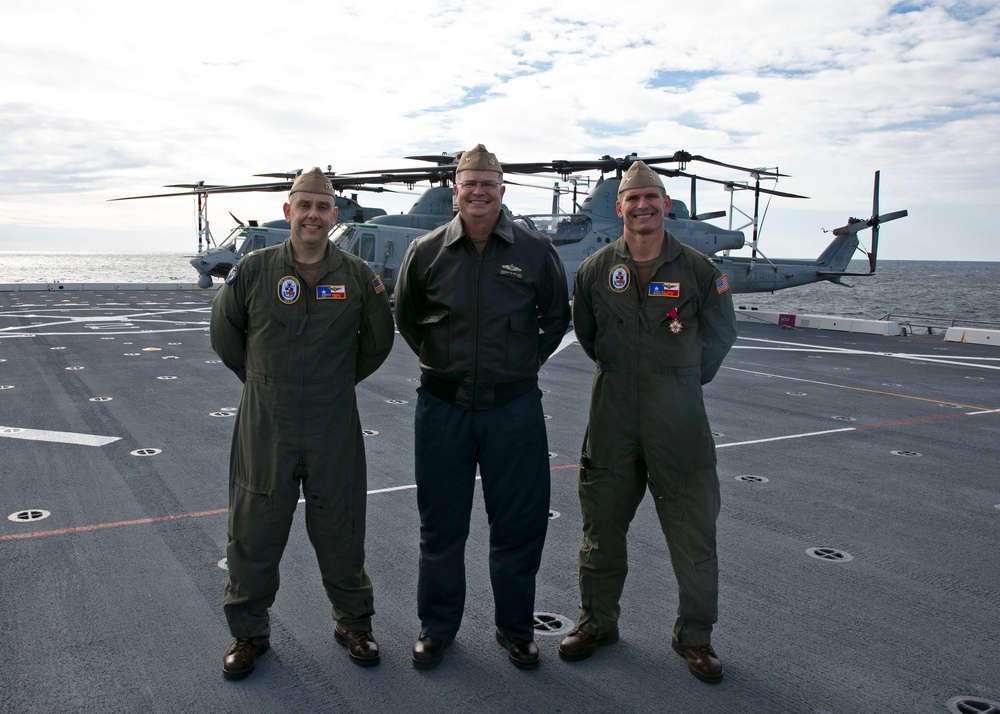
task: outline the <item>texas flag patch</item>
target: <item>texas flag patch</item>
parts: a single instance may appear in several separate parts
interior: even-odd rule
[[[650,281],[648,288],[648,296],[680,298],[680,284],[677,282],[654,282]]]
[[[341,300],[346,299],[346,286],[342,285],[318,285],[316,289],[317,292],[316,296],[318,300],[327,300],[334,299]]]

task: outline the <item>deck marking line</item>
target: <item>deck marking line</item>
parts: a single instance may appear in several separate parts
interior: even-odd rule
[[[889,352],[851,349],[765,339],[740,337],[738,340],[757,342],[793,348],[788,350],[784,347],[757,347],[738,345],[734,345],[732,349],[798,351],[813,351],[836,354],[887,357],[893,358],[925,361],[935,364],[950,365],[1000,370],[1000,365],[980,364],[971,363],[955,360],[980,360],[992,362],[1000,361],[996,358],[961,357],[949,359],[933,355],[925,355],[913,353]]]
[[[787,435],[747,441],[739,442],[734,442],[716,445],[716,449],[730,447],[772,442],[823,435],[853,431],[855,431],[857,427],[847,427],[837,429],[814,432]]]
[[[554,356],[569,346],[576,342],[575,330],[571,329],[565,334],[560,343],[550,356],[550,358]]]
[[[72,444],[86,446],[102,446],[117,441],[122,438],[78,433],[30,429],[0,425],[0,437],[37,441]]]
[[[897,421],[855,426],[854,429],[868,429],[892,426],[949,419],[971,415],[985,412],[976,412],[972,414],[958,413],[909,419]]]
[[[55,535],[85,532],[123,526],[149,524],[181,519],[198,517],[226,513],[228,508],[184,514],[180,514],[106,523],[27,533],[6,535],[0,536],[0,541],[12,540]]]
[[[963,404],[924,397],[920,397],[893,392],[819,381],[770,373],[723,366],[722,368],[737,372],[777,378],[786,380],[832,387],[880,395],[889,396],[941,404],[969,409],[979,412],[994,411],[989,408]]]

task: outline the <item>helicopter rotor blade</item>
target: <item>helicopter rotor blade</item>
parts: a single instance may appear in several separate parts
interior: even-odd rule
[[[465,152],[452,152],[433,155],[425,155],[407,156],[406,159],[431,162],[444,166],[457,164],[461,156]]]
[[[870,249],[867,253],[869,262],[870,274],[876,272],[879,230],[880,224],[908,216],[908,210],[901,210],[879,215],[879,204],[880,172],[876,170],[874,180],[873,203],[873,212],[872,217],[866,220],[850,217],[848,223],[831,231],[836,236],[851,234],[855,234],[867,228],[872,228],[872,236]]]
[[[718,161],[701,155],[693,155],[681,149],[670,156],[637,157],[648,165],[655,163],[675,163],[686,164],[692,161],[696,161],[722,167],[728,168],[755,175],[772,178],[787,176],[788,175],[762,168],[750,168]]]
[[[216,185],[206,184],[202,182],[191,184],[178,184],[164,185],[163,188],[179,188],[198,189],[202,188],[207,189],[219,188],[222,185]]]
[[[709,220],[722,217],[726,217],[729,213],[726,211],[716,211],[703,214],[693,214],[690,216],[692,220],[703,221]]]
[[[880,220],[879,217],[879,201],[880,171],[876,170],[874,178],[873,201],[872,219],[874,223],[872,226],[872,235],[871,248],[869,255],[870,272],[875,273],[876,267],[879,227]]]
[[[752,187],[748,185],[730,181],[725,181],[703,177],[698,177],[702,180],[721,184],[733,190],[753,190],[761,194],[765,194],[789,198],[795,198],[808,199],[808,196],[779,191],[772,189]]]
[[[780,197],[808,199],[808,196],[779,191],[772,189],[755,187],[729,180],[716,179],[689,173],[680,170],[670,169],[664,169],[656,166],[650,168],[654,171],[662,175],[669,177],[688,177],[702,181],[719,184],[728,187],[733,190],[755,190],[762,194],[774,195]]]

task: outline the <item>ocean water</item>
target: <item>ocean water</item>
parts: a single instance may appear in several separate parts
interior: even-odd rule
[[[911,317],[979,324],[1000,330],[1000,262],[928,261],[885,261],[878,262],[878,271],[874,276],[844,278],[851,288],[825,282],[769,293],[736,294],[734,298],[736,306],[772,311],[825,314],[872,319]],[[189,263],[190,256],[176,253],[138,253],[132,254],[25,252],[0,252],[0,283],[37,283],[122,282],[151,283],[196,282],[197,274]],[[856,272],[867,271],[867,261],[854,261],[849,269]]]

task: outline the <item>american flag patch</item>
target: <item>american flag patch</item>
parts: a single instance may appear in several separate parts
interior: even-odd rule
[[[385,289],[383,283],[381,279],[378,275],[375,275],[372,282],[373,282],[374,289],[376,294],[383,293]]]
[[[729,290],[728,277],[724,274],[716,280],[716,288],[718,294],[722,294]]]

